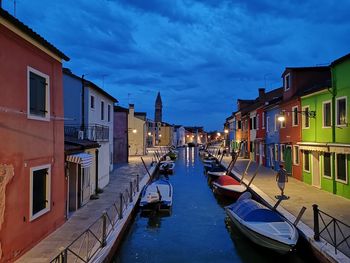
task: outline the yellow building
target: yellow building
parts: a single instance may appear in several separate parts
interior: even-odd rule
[[[170,146],[172,145],[173,135],[173,126],[170,125],[166,123],[161,123],[160,127],[159,125],[158,128],[158,145],[161,146]]]
[[[146,123],[146,113],[138,113],[134,111],[134,104],[130,104],[129,106],[128,123],[128,136],[129,152],[129,156],[136,155],[145,155],[146,151],[146,134],[147,130]]]

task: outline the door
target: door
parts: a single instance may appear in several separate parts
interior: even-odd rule
[[[263,157],[264,153],[263,144],[261,141],[259,144],[259,164],[262,165],[263,163]]]
[[[90,197],[90,167],[86,168],[81,168],[81,174],[80,172],[81,177],[80,184],[81,189],[81,193],[80,198],[81,196],[80,205],[81,206],[85,204],[89,201]]]
[[[285,149],[284,157],[285,159],[285,168],[288,174],[291,175],[292,173],[292,147],[289,145],[287,145]]]
[[[312,154],[312,185],[316,187],[320,188],[321,184],[320,179],[320,175],[319,158],[319,152],[313,151]]]
[[[77,181],[78,165],[74,163],[68,163],[69,184],[69,188],[68,199],[69,197],[68,204],[68,211],[71,212],[76,211],[78,207],[78,198],[77,200],[78,192],[78,183]]]

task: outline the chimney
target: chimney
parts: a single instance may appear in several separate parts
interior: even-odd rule
[[[134,104],[129,104],[129,114],[133,116],[134,116]]]
[[[264,101],[265,99],[265,88],[259,88],[259,101]]]

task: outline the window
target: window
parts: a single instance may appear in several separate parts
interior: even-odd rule
[[[326,153],[326,151],[323,155],[323,176],[325,177],[329,177],[329,178],[333,177],[331,175],[331,153]]]
[[[278,161],[278,144],[275,144],[274,147],[274,153],[275,161]]]
[[[304,166],[304,171],[309,172],[310,172],[310,152],[308,151],[304,151],[304,155],[303,153],[304,158],[303,162]]]
[[[285,128],[286,126],[286,116],[285,112],[282,113],[284,117],[284,120],[282,121],[278,121],[278,116],[277,119],[276,121],[280,122],[280,128]]]
[[[242,124],[240,120],[237,122],[237,129],[241,129],[242,128]]]
[[[299,121],[298,118],[298,107],[296,106],[294,107],[292,107],[292,126],[298,126]]]
[[[254,118],[253,116],[253,129],[256,129],[257,125],[256,123],[257,121],[256,115]]]
[[[253,118],[250,118],[249,121],[249,127],[250,125],[249,129],[252,130],[253,128]]]
[[[44,120],[50,120],[49,93],[49,76],[38,71],[28,66],[27,72],[28,84],[27,82],[28,88],[28,108],[27,110],[29,119]]]
[[[285,159],[285,157],[284,159],[285,149],[285,145],[283,144],[280,145],[281,148],[280,151],[281,149],[280,154],[280,159],[283,163]]]
[[[259,114],[257,114],[256,119],[256,128],[258,131],[259,127]]]
[[[309,116],[309,106],[306,106],[302,108],[304,112],[304,113],[302,117],[302,128],[304,128],[305,129],[310,127]]]
[[[268,117],[270,116],[266,117],[266,132],[269,132],[269,121],[270,117]]]
[[[101,101],[101,120],[104,120],[104,101]]]
[[[44,214],[50,210],[50,170],[50,165],[43,165],[45,166],[35,167],[30,169],[30,220],[33,220]]]
[[[95,98],[92,94],[90,97],[90,107],[91,109],[95,109]]]
[[[336,98],[336,117],[337,125],[339,126],[348,124],[347,123],[347,115],[346,110],[347,106],[346,97]]]
[[[336,166],[337,164],[336,171],[336,177],[337,181],[341,181],[342,182],[347,183],[347,155],[343,154],[336,154]]]
[[[323,127],[331,127],[331,102],[329,101],[325,101],[327,102],[323,102],[323,114],[322,112],[323,118]]]
[[[109,123],[111,120],[111,105],[108,105],[107,108],[107,119]]]
[[[285,91],[289,90],[291,85],[291,80],[289,72],[286,76],[285,74],[284,81],[284,85]]]
[[[265,112],[263,112],[262,115],[262,129],[265,129]]]
[[[293,148],[293,164],[295,165],[299,165],[299,146],[294,145]]]
[[[278,116],[276,113],[274,120],[274,131],[278,131],[277,130],[278,118],[277,120]]]

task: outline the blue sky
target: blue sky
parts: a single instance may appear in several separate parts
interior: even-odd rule
[[[154,105],[157,92],[161,92],[163,103],[163,120],[169,123],[204,126],[208,130],[222,129],[225,118],[235,111],[237,98],[252,99],[258,95],[258,88],[266,87],[267,91],[282,85],[281,75],[285,67],[309,66],[324,65],[350,52],[350,21],[347,14],[350,9],[350,1],[316,0],[303,1],[299,0],[272,1],[264,0],[110,0],[60,0],[55,1],[33,0],[16,0],[16,17],[29,26],[70,57],[71,61],[63,64],[78,75],[86,74],[86,78],[93,81],[119,100],[119,105],[127,107],[128,103],[134,103],[137,111],[146,111],[149,118],[154,118]],[[3,8],[14,14],[13,0],[3,0]]]

